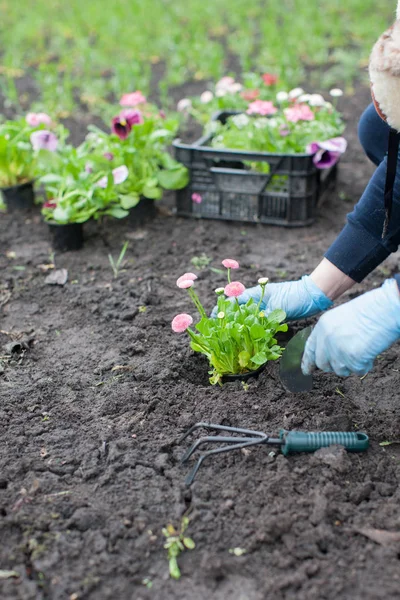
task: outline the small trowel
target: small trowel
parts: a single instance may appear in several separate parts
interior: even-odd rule
[[[312,327],[309,326],[296,334],[288,343],[280,361],[280,378],[282,383],[287,390],[292,393],[308,392],[312,390],[313,384],[313,379],[312,375],[304,375],[301,369],[301,364],[306,342],[312,331]]]

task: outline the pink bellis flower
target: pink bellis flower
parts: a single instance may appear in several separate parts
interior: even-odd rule
[[[302,104],[297,104],[292,107],[285,109],[284,112],[286,119],[291,122],[296,123],[299,121],[311,121],[315,119],[315,115],[308,105]]]
[[[194,283],[194,280],[192,279],[178,279],[177,282],[177,286],[181,289],[187,289],[192,287]]]
[[[224,292],[226,296],[231,297],[238,297],[244,292],[246,288],[245,287],[241,282],[235,281],[230,283],[224,288]]]
[[[202,196],[201,195],[197,193],[193,193],[191,197],[193,203],[197,204],[201,204],[202,200]]]
[[[230,269],[237,269],[239,268],[239,264],[236,260],[232,259],[224,259],[222,262],[222,264],[225,268]]]
[[[47,150],[51,152],[55,152],[57,148],[58,144],[58,140],[55,134],[47,130],[38,130],[40,131],[33,132],[30,137],[30,140],[34,150]]]
[[[120,105],[126,107],[134,107],[140,104],[143,104],[147,102],[147,100],[140,90],[137,90],[137,91],[130,93],[123,94],[123,95],[120,100]]]
[[[187,330],[193,322],[193,319],[189,314],[183,313],[175,316],[171,324],[172,330],[176,333],[181,333]]]
[[[124,182],[127,178],[129,174],[128,168],[124,165],[114,168],[112,172],[114,184],[117,185]],[[108,179],[107,176],[103,176],[96,184],[97,187],[106,188],[108,183]]]
[[[313,154],[313,161],[315,166],[319,169],[327,169],[335,165],[338,161],[340,157],[347,149],[347,141],[342,137],[337,137],[321,142],[313,142],[307,146],[306,151],[309,154]]]
[[[264,116],[272,115],[276,113],[278,109],[275,107],[271,101],[257,100],[251,103],[250,103],[248,108],[246,112],[251,115],[252,114],[258,114]]]
[[[45,113],[35,113],[31,112],[26,115],[26,121],[28,125],[32,127],[36,127],[40,125],[41,124],[43,124],[47,126],[51,126],[52,122],[52,120],[50,116]]]
[[[183,281],[190,281],[194,282],[198,277],[193,273],[189,272],[184,274],[178,278],[176,283],[178,286],[179,288],[179,283],[181,283]]]

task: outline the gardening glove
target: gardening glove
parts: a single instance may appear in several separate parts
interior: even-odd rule
[[[297,281],[276,283],[270,283],[266,286],[263,300],[260,306],[260,310],[264,311],[266,316],[275,309],[281,309],[286,312],[287,317],[286,321],[299,319],[312,316],[332,306],[332,302],[318,287],[307,274]],[[244,293],[238,297],[239,304],[245,304],[251,297],[258,304],[262,291],[261,286],[256,286],[246,289]],[[217,310],[215,307],[211,316],[215,318],[217,314]]]
[[[310,374],[316,366],[326,372],[334,372],[340,376],[347,376],[351,374],[364,375],[372,369],[375,358],[400,338],[400,294],[396,279],[389,279],[379,288],[364,294],[351,301],[332,310],[321,317],[308,339],[305,349],[302,362],[302,369],[304,374]]]

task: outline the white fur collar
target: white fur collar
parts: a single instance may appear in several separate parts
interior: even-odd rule
[[[373,49],[371,54],[369,70],[373,94],[381,110],[386,117],[389,125],[400,131],[400,20],[397,20],[394,25],[379,38]],[[399,0],[398,13],[400,13],[400,0]]]

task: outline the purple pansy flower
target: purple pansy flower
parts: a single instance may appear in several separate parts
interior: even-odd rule
[[[313,154],[313,161],[315,166],[319,169],[327,169],[335,165],[338,161],[340,157],[347,149],[347,141],[342,137],[338,137],[322,142],[313,142],[307,146],[306,151],[309,154]]]
[[[33,132],[30,137],[30,140],[34,150],[39,150],[43,149],[48,150],[52,152],[56,151],[58,144],[58,140],[55,134],[47,130],[38,130],[40,131]]]

